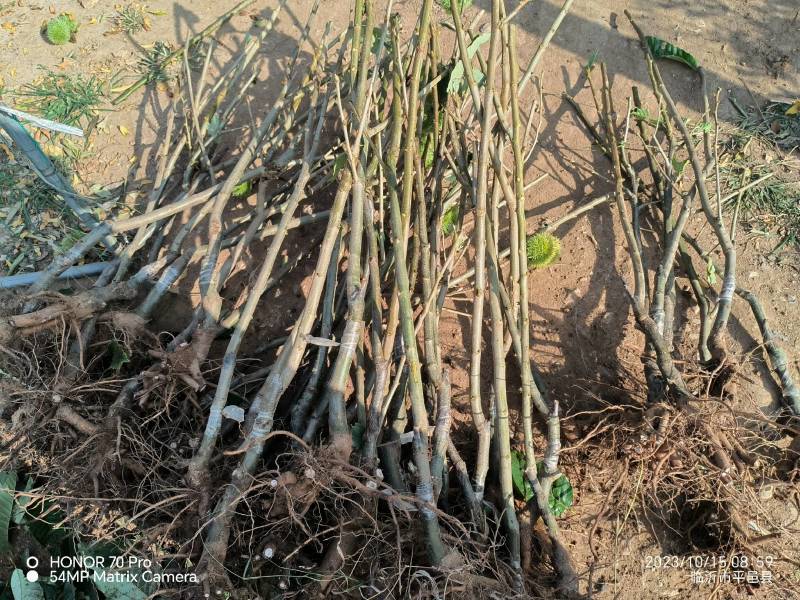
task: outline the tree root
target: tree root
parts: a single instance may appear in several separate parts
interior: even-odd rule
[[[118,283],[104,287],[91,289],[72,296],[65,296],[52,292],[42,292],[36,298],[45,298],[55,301],[51,304],[33,312],[8,317],[0,326],[0,343],[6,344],[12,340],[15,335],[28,336],[37,332],[53,328],[64,322],[80,322],[104,310],[110,302],[133,299],[137,291],[126,283]]]

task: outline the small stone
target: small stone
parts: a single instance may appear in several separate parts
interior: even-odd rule
[[[787,295],[786,299],[788,303],[793,304],[797,303],[797,296],[793,295]]]
[[[754,279],[758,277],[759,275],[760,274],[756,271],[750,271],[748,274],[748,279]]]
[[[222,412],[222,416],[229,419],[236,421],[240,423],[244,422],[245,418],[244,408],[234,405],[228,405],[223,408]]]

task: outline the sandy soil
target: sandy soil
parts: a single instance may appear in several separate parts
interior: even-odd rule
[[[744,105],[758,99],[796,97],[800,88],[800,5],[797,0],[618,0],[610,3],[576,0],[540,69],[543,111],[538,150],[526,176],[529,182],[544,173],[549,177],[531,189],[526,201],[531,231],[543,220],[559,216],[581,201],[609,191],[601,176],[608,168],[561,96],[565,91],[589,110],[592,102],[581,76],[582,66],[594,50],[607,65],[622,107],[632,84],[648,88],[645,66],[623,10],[631,10],[645,30],[690,50],[709,73],[709,85],[722,88],[721,117],[732,118],[729,95]],[[569,413],[588,393],[619,400],[638,387],[629,374],[640,372],[641,335],[634,329],[623,286],[630,274],[615,213],[608,206],[558,229],[564,251],[560,262],[530,278],[535,357],[552,394]],[[94,73],[107,79],[120,70],[129,74],[138,57],[136,46],[164,40],[177,44],[209,24],[230,2],[152,0],[147,7],[164,15],[151,17],[152,29],[130,38],[123,34],[107,35],[115,3],[101,0],[0,1],[0,79],[9,91],[35,78],[39,64],[68,72]],[[595,561],[585,548],[588,527],[614,480],[614,469],[599,465],[593,470],[565,453],[566,470],[577,486],[577,504],[562,522],[586,588],[597,598],[705,598],[713,588],[692,585],[687,569],[645,570],[645,557],[672,553],[673,549],[634,517],[595,533],[602,560]],[[85,181],[105,184],[122,180],[132,165],[140,178],[149,174],[169,99],[164,91],[147,89],[105,116],[105,127],[92,136],[92,151],[80,170]],[[797,254],[792,248],[777,261],[763,259],[778,239],[740,235],[740,279],[761,297],[768,315],[787,348],[800,348]],[[292,0],[264,48],[263,97],[267,105],[312,1]],[[444,358],[451,364],[455,408],[466,403],[469,321],[456,313],[447,313],[443,325]],[[262,340],[280,334],[289,314],[303,304],[302,270],[294,283],[268,296],[253,329]],[[522,63],[531,55],[560,7],[554,0],[534,0],[518,14]],[[71,11],[81,24],[77,44],[51,47],[39,35],[40,24],[54,12]],[[662,66],[676,99],[693,114],[699,106],[696,81],[681,66]],[[246,15],[237,15],[224,30],[224,45],[235,49],[251,26],[250,14],[265,13],[278,2],[264,0]],[[318,42],[327,21],[337,30],[349,21],[348,3],[324,1],[311,38]],[[745,306],[738,305],[733,316],[739,333],[735,350],[743,353],[755,347],[756,325]],[[420,0],[396,1],[406,32],[410,31]],[[742,401],[768,407],[775,399],[744,384]],[[792,597],[764,585],[750,592],[752,598]],[[485,10],[490,0],[477,0],[471,14]],[[749,593],[733,588],[722,597],[739,598]],[[538,99],[532,92],[524,101],[528,107]],[[272,308],[277,298],[282,301],[280,314]]]

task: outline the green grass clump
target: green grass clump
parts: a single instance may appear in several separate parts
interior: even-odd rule
[[[147,78],[148,83],[160,83],[169,81],[172,77],[167,67],[163,62],[173,53],[173,47],[168,43],[160,40],[154,43],[152,47],[144,51],[138,63],[138,71]]]
[[[136,4],[130,4],[119,9],[113,20],[114,25],[117,31],[121,31],[131,35],[144,31],[148,31],[151,27],[150,21],[142,7]]]
[[[548,232],[541,232],[528,237],[526,246],[528,262],[529,267],[536,269],[545,267],[554,263],[560,257],[560,240]]]
[[[740,127],[731,131],[720,160],[719,170],[725,210],[731,217],[730,227],[738,229],[744,226],[745,231],[760,235],[780,235],[783,241],[779,244],[780,248],[787,243],[800,244],[800,183],[797,178],[794,156],[781,150],[781,141],[786,142],[787,138],[779,140],[753,128]],[[800,116],[786,115],[786,119],[795,117],[800,123]],[[800,145],[800,126],[798,126],[797,141]]]
[[[62,14],[48,21],[45,30],[45,34],[48,41],[54,45],[64,45],[73,40],[78,28],[77,24],[69,14]]]
[[[82,235],[77,217],[68,209],[59,195],[41,181],[24,160],[20,160],[15,156],[0,152],[0,226],[6,234],[0,233],[0,271],[5,275],[38,270],[39,262],[55,250],[74,244],[73,237]],[[65,162],[51,157],[59,171],[69,180],[73,169]]]
[[[740,117],[738,125],[741,130],[749,134],[755,134],[772,142],[781,149],[790,151],[800,147],[800,115],[791,112],[789,103],[774,101],[769,102],[759,109],[741,106],[732,98],[731,100]]]
[[[60,74],[46,69],[44,76],[38,80],[23,87],[18,94],[20,98],[20,106],[25,110],[37,113],[47,119],[69,125],[85,125],[95,117],[104,97],[103,83],[94,76],[88,77],[78,74],[74,75]]]
[[[738,222],[748,222],[752,228],[768,231],[778,231],[789,240],[795,243],[800,242],[800,186],[796,183],[786,181],[776,175],[748,189],[726,201],[724,209],[737,215]],[[747,167],[740,165],[726,166],[721,169],[721,176],[726,189],[737,190],[773,171],[770,165],[755,165]]]

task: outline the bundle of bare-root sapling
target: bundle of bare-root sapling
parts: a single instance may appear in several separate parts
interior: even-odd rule
[[[43,379],[26,392],[37,404],[33,413],[12,393],[17,448],[22,453],[40,431],[63,474],[80,463],[92,482],[92,498],[130,498],[114,508],[137,516],[138,536],[125,541],[128,552],[156,548],[189,558],[203,577],[205,591],[217,595],[234,584],[267,598],[284,590],[316,594],[353,585],[343,573],[357,573],[372,592],[403,586],[411,590],[455,579],[472,595],[487,590],[525,592],[532,545],[529,527],[521,530],[517,513],[544,523],[551,560],[564,594],[576,590],[576,577],[548,499],[559,473],[559,404],[549,402],[533,365],[528,304],[529,268],[525,174],[531,152],[530,115],[522,115],[522,98],[550,38],[572,2],[567,3],[526,69],[518,63],[515,31],[502,2],[493,0],[484,34],[464,25],[457,1],[450,4],[456,45],[445,61],[432,0],[424,0],[412,37],[403,40],[390,2],[381,16],[369,0],[356,0],[352,26],[337,36],[328,29],[312,42],[318,0],[279,79],[279,89],[269,103],[253,102],[261,50],[285,4],[281,3],[216,74],[211,74],[219,44],[209,42],[199,72],[189,65],[189,47],[174,56],[183,63],[153,179],[139,215],[103,222],[43,271],[0,332],[4,346],[60,352],[56,368],[35,369]],[[469,408],[478,442],[474,450],[451,436],[452,392],[439,338],[443,307],[459,289],[453,276],[460,271],[471,306]],[[279,338],[248,345],[259,312],[275,310],[264,298],[287,283],[286,274],[307,265],[302,307]],[[67,296],[51,291],[56,278],[111,234],[122,242],[116,259],[89,289]],[[167,336],[149,327],[169,289],[197,289],[194,311]],[[512,442],[515,429],[524,432],[525,475],[534,494],[528,507],[513,497]],[[509,387],[508,370],[517,369],[522,389]],[[382,568],[371,570],[363,552],[372,552]],[[513,413],[509,400],[519,394],[521,410]]]
[[[758,298],[736,285],[736,248],[725,220],[719,174],[719,124],[716,107],[707,97],[705,72],[691,58],[689,76],[698,80],[700,122],[690,127],[665,84],[655,59],[659,40],[645,36],[631,19],[640,40],[651,82],[655,106],[649,106],[636,86],[624,109],[616,106],[605,64],[585,72],[599,122],[596,126],[578,103],[567,98],[611,164],[612,195],[599,200],[615,202],[633,278],[626,288],[635,319],[645,338],[642,359],[647,395],[641,411],[642,419],[623,470],[632,465],[649,473],[647,486],[635,486],[646,508],[678,528],[692,546],[704,545],[756,559],[772,541],[779,539],[781,517],[760,500],[754,489],[789,478],[796,454],[780,440],[796,436],[800,404],[787,359],[770,330]],[[765,357],[773,370],[782,405],[774,414],[743,406],[736,393],[741,364],[730,346],[730,311],[737,295],[748,302],[763,337]],[[678,286],[684,280],[696,310],[684,310]],[[710,269],[722,275],[719,290],[707,275]],[[609,495],[631,491],[620,481]],[[704,228],[711,236],[702,243],[697,236]],[[723,256],[721,267],[713,262],[716,249]],[[779,556],[783,553],[778,544],[769,550]]]

